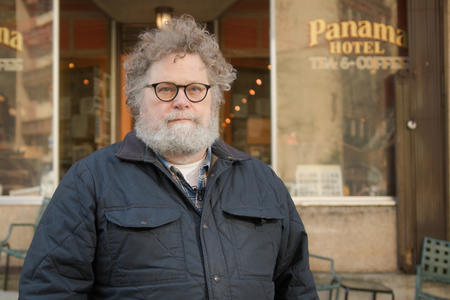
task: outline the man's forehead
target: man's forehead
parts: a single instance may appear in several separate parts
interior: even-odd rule
[[[198,65],[199,68],[207,69],[205,64],[199,55],[195,53],[171,53],[164,56],[159,60],[154,62],[157,63],[163,63],[176,65],[186,63],[190,63],[194,65]]]
[[[167,55],[170,59],[172,56],[172,63],[176,63],[177,60],[182,59],[186,57],[187,53],[175,53],[171,56]]]
[[[198,54],[182,53],[172,53],[163,57],[159,60],[153,62],[149,69],[147,73],[149,77],[158,78],[166,76],[183,77],[189,77],[194,80],[205,80],[207,76],[207,68],[205,64],[201,58]]]

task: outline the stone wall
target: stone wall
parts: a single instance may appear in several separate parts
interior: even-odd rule
[[[310,252],[319,255],[334,258],[336,272],[366,272],[370,273],[379,272],[394,272],[398,271],[397,264],[396,206],[302,206],[297,205],[297,209],[308,232]],[[311,268],[315,271],[323,271],[328,267],[312,259]]]
[[[3,240],[6,236],[11,223],[34,223],[39,209],[39,205],[0,205],[0,240]],[[31,242],[34,232],[32,227],[18,227],[14,228],[10,239],[9,239],[11,248],[26,249],[28,248]],[[10,258],[10,266],[20,266],[23,264],[23,260],[14,258]],[[0,267],[4,267],[5,261],[5,254],[1,253]]]

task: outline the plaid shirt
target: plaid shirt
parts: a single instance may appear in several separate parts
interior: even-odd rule
[[[207,180],[207,173],[210,166],[211,160],[211,148],[207,149],[206,157],[201,166],[199,171],[199,175],[198,182],[197,186],[191,186],[185,179],[182,173],[174,166],[163,158],[158,154],[156,154],[158,158],[170,172],[174,180],[178,185],[193,205],[196,210],[201,213],[203,206],[203,198]]]

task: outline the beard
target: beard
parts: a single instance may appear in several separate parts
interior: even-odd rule
[[[136,136],[155,152],[163,156],[181,156],[194,154],[204,150],[212,145],[219,136],[218,127],[218,112],[212,111],[208,124],[202,124],[200,117],[191,112],[181,110],[172,112],[162,118],[158,118],[148,113],[141,113],[138,117],[135,124]],[[176,122],[169,125],[170,121],[181,118],[192,120],[190,121]]]

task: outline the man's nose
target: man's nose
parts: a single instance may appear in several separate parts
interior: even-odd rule
[[[178,91],[177,95],[173,101],[174,108],[183,109],[187,108],[191,106],[191,103],[187,97],[184,91],[184,87],[180,87]]]

